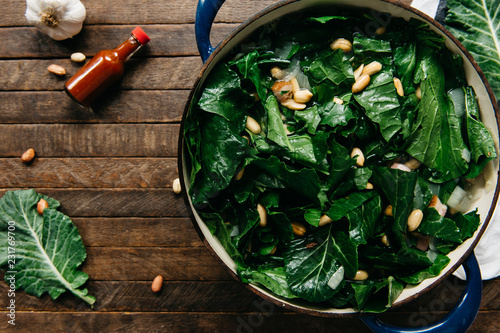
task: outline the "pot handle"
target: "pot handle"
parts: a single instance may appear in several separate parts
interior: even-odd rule
[[[195,24],[195,33],[198,49],[203,62],[204,64],[214,50],[210,42],[210,34],[212,25],[216,15],[225,0],[199,0],[197,6]]]
[[[482,293],[482,282],[480,270],[477,260],[473,252],[464,262],[463,264],[467,277],[467,285],[461,296],[461,298],[455,306],[444,318],[437,322],[426,327],[414,328],[406,328],[398,327],[386,324],[381,321],[374,315],[369,315],[361,317],[362,320],[373,332],[380,333],[459,333],[466,332],[474,321],[479,310]]]

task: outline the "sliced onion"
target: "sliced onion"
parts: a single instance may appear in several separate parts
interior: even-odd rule
[[[464,199],[467,193],[460,186],[456,186],[452,193],[451,194],[446,204],[451,208],[458,211],[458,207],[463,199]]]
[[[470,161],[471,155],[470,151],[466,148],[465,147],[462,151],[462,157],[468,164]]]
[[[338,270],[334,273],[328,282],[328,286],[334,290],[338,287],[344,278],[344,267],[342,266],[340,266]]]
[[[455,115],[459,118],[462,118],[465,113],[466,109],[465,98],[465,93],[463,89],[464,88],[458,88],[451,90],[448,92],[448,96],[452,102],[454,106]]]
[[[296,78],[301,89],[306,89],[311,90],[311,88],[307,75],[306,75],[301,71],[300,70],[297,74]]]
[[[281,47],[275,49],[275,55],[280,58],[283,59],[288,59],[288,55],[289,56],[293,46],[292,42],[287,42]]]

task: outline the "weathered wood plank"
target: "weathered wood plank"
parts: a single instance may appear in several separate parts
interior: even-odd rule
[[[109,26],[87,26],[77,35],[73,38],[62,41],[54,41],[33,27],[24,27],[4,28],[0,38],[0,58],[68,58],[74,52],[83,52],[89,59],[101,50],[114,48],[129,37],[136,25],[111,25]],[[139,51],[134,57],[157,56],[176,56],[199,55],[195,37],[193,24],[162,25],[147,25],[141,26],[151,39],[150,43]],[[215,46],[236,28],[239,24],[215,24],[211,32],[211,39]]]
[[[153,90],[178,89],[191,89],[198,75],[202,65],[202,60],[198,57],[151,58],[133,58],[126,63],[126,73],[121,81],[115,84],[110,90],[116,89]],[[63,94],[64,83],[82,66],[67,59],[53,59],[51,60],[0,60],[0,71],[2,75],[0,82],[0,90],[59,90]],[[68,74],[63,77],[57,76],[47,71],[47,67],[54,63],[65,67]]]
[[[87,252],[87,258],[82,267],[92,280],[123,281],[151,281],[156,275],[161,274],[165,280],[187,280],[216,281],[233,279],[214,258],[205,247],[189,247],[185,248],[167,247],[125,247],[121,248],[109,247],[88,247]],[[117,230],[117,232],[123,233],[127,230]],[[193,238],[198,236],[193,233]]]
[[[241,312],[257,310],[253,302],[260,302],[261,298],[250,291],[242,284],[236,281],[210,282],[188,281],[165,281],[161,291],[155,294],[151,290],[151,281],[90,281],[85,286],[97,300],[92,309],[88,305],[69,293],[62,294],[57,300],[53,300],[47,295],[38,298],[21,291],[16,292],[17,311],[125,311],[129,312],[142,311],[159,311],[163,312],[170,311],[198,311],[202,312],[208,310],[216,312],[222,311],[231,312],[236,311]],[[9,288],[6,283],[0,283],[0,291],[1,295],[7,295]],[[5,309],[9,301],[8,297],[0,297],[0,308]]]
[[[16,312],[16,329],[13,329],[6,320],[0,321],[0,330],[7,332],[13,332],[18,330],[27,331],[73,332],[81,331],[90,332],[208,332],[243,332],[247,333],[268,332],[313,332],[344,333],[348,332],[365,333],[371,332],[358,317],[350,318],[324,318],[301,314],[279,312],[274,308],[263,308],[261,312],[241,313],[225,313],[175,312],[171,313],[145,312],[106,313],[98,312],[52,312],[44,313]],[[499,311],[488,311],[479,313],[468,333],[500,332]],[[404,316],[398,313],[391,316],[392,320],[404,321]],[[1,311],[2,317],[6,318],[6,311]]]
[[[1,158],[0,163],[0,188],[16,188],[28,186],[35,188],[171,188],[173,180],[178,177],[176,158],[100,158],[96,159],[84,158],[38,158],[29,165],[21,162],[20,158]]]
[[[82,2],[86,8],[86,12],[85,29],[87,25],[104,24],[146,24],[179,23],[194,22],[196,9],[198,0],[148,0],[147,5],[139,6],[132,0],[122,0],[118,6],[115,2],[109,1],[87,0]],[[216,17],[216,22],[242,22],[250,17],[251,14],[263,9],[275,3],[275,0],[227,0]],[[0,0],[0,4],[2,9],[2,20],[0,20],[0,26],[22,26],[28,24],[24,16],[26,5],[25,1],[21,0]]]
[[[72,218],[72,220],[79,230],[81,236],[84,244],[88,247],[156,247],[160,246],[171,247],[200,247],[204,246],[189,218],[129,218]]]
[[[141,311],[198,311],[202,312],[208,309],[212,312],[248,312],[257,311],[258,303],[263,303],[263,299],[253,293],[241,283],[235,280],[233,281],[212,281],[208,282],[196,281],[165,281],[162,290],[156,294],[151,291],[151,281],[90,281],[85,285],[97,300],[92,309],[69,293],[64,294],[55,301],[46,295],[40,298],[29,295],[22,291],[16,293],[17,311],[122,311],[132,312]],[[441,301],[444,306],[433,309],[441,316],[443,312],[451,311],[456,302],[455,295],[461,294],[459,288],[450,290],[440,286],[432,292],[420,297],[406,305],[389,311],[388,317],[397,312],[404,313],[412,313],[411,318],[405,318],[409,323],[430,320],[429,304]],[[9,287],[4,283],[0,283],[0,294],[7,294]],[[0,308],[5,309],[9,301],[6,297],[0,299]],[[483,302],[481,306],[481,311],[496,310],[500,309],[488,309]],[[290,312],[290,310],[275,309],[281,312]],[[496,286],[500,286],[500,281],[496,281]],[[484,295],[483,299],[489,296]]]
[[[0,157],[19,157],[27,148],[34,148],[38,157],[173,157],[177,156],[179,129],[179,124],[52,124],[48,125],[40,124],[30,125],[26,124],[18,125],[8,125],[0,124]]]
[[[159,91],[143,90],[113,90],[101,99],[92,112],[85,110],[80,110],[68,96],[60,91],[20,91],[0,92],[0,123],[6,124],[11,123],[136,123],[157,123],[180,122],[190,90],[163,90]]]
[[[188,213],[184,201],[182,197],[173,193],[171,189],[72,189],[34,189],[41,193],[47,195],[61,202],[61,211],[72,218],[79,217],[187,217]],[[5,189],[0,189],[0,197],[4,195],[6,191]]]
[[[165,281],[162,290],[156,294],[151,291],[151,281],[90,281],[85,285],[97,300],[92,310],[99,311],[125,311],[129,312],[142,311],[181,311],[248,312],[257,311],[256,303],[260,303],[264,300],[250,291],[244,284],[235,280],[233,281]],[[412,313],[412,318],[406,318],[415,322],[425,320],[430,314],[429,304],[441,301],[444,305],[433,311],[450,311],[456,303],[456,295],[460,294],[460,288],[449,289],[439,286],[432,291],[403,306],[389,311],[390,314],[395,312]],[[16,295],[17,311],[92,311],[87,305],[69,293],[64,294],[54,301],[47,295],[40,298],[28,295],[23,291],[18,291]],[[9,288],[6,283],[0,283],[0,294],[6,295]],[[5,309],[9,301],[7,297],[2,297],[0,301],[0,308]],[[481,306],[481,311],[494,310],[500,310],[487,307],[484,300]],[[500,279],[495,284],[498,289],[500,285]],[[486,292],[482,299],[489,297]]]

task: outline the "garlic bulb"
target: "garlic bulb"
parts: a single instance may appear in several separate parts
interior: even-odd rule
[[[55,40],[63,40],[72,37],[81,31],[84,20],[86,16],[86,10],[83,4],[78,0],[27,0],[27,7],[25,15],[28,21],[36,27],[40,31],[48,35]]]

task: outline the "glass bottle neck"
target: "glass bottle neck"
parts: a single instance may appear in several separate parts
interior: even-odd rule
[[[123,61],[127,61],[135,52],[139,50],[142,45],[132,34],[127,40],[117,47],[114,50]]]

